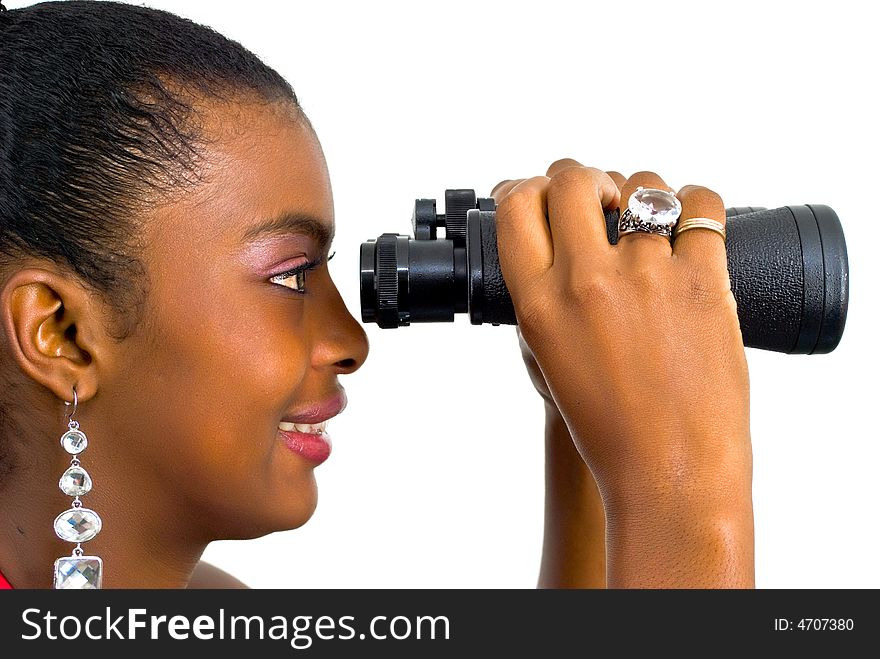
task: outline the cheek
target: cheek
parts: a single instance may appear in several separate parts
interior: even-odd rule
[[[299,317],[302,305],[293,300],[271,299],[259,304],[241,305],[222,312],[223,322],[210,325],[210,329],[187,341],[183,349],[191,355],[192,375],[183,382],[184,386],[200,387],[211,392],[210,399],[204,401],[212,417],[210,424],[216,431],[218,424],[239,428],[242,432],[263,433],[267,427],[273,430],[282,416],[293,407],[309,368],[309,353],[302,322]]]
[[[215,301],[204,301],[197,309],[190,307],[186,322],[165,323],[152,343],[154,349],[140,351],[142,394],[149,409],[143,411],[162,427],[155,428],[165,439],[164,443],[178,463],[214,471],[229,467],[229,462],[256,467],[270,459],[278,420],[294,408],[309,370],[309,352],[301,314],[303,304],[272,295],[261,301],[227,295]],[[168,313],[164,319],[174,318],[176,314]]]

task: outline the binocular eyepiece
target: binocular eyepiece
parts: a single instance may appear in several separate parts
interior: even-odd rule
[[[844,234],[836,213],[825,205],[804,205],[776,208],[740,207],[726,209],[726,222],[728,270],[745,346],[793,354],[829,353],[839,344],[845,324],[848,301],[848,263]],[[445,215],[437,213],[435,199],[416,199],[412,220],[414,237],[389,232],[360,244],[360,292],[362,321],[376,323],[382,328],[395,328],[417,322],[453,322],[455,313],[468,313],[472,324],[516,325],[515,311],[499,266],[495,224],[495,201],[491,198],[477,198],[472,189],[449,189],[445,191]],[[609,243],[617,244],[618,210],[605,212]],[[445,234],[438,238],[438,228]]]

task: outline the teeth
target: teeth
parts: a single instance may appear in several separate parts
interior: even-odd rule
[[[315,434],[322,434],[326,431],[327,421],[324,421],[318,424],[302,424],[296,423],[280,422],[278,426],[280,430],[289,432],[292,431]]]

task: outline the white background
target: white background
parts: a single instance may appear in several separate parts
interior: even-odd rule
[[[358,256],[359,244],[384,232],[407,233],[415,197],[443,199],[444,188],[472,188],[485,197],[499,180],[543,174],[552,161],[565,156],[628,175],[643,168],[659,172],[674,189],[693,182],[719,191],[727,206],[825,203],[837,211],[846,232],[851,275],[850,308],[842,343],[829,355],[797,356],[747,349],[751,387],[757,587],[880,587],[878,520],[880,445],[876,423],[878,352],[878,139],[875,98],[878,14],[872,3],[858,2],[519,2],[194,2],[153,0],[147,3],[211,26],[254,51],[290,81],[324,145],[334,190],[337,234],[330,270],[352,314],[360,320]],[[387,331],[369,323],[370,355],[363,369],[341,380],[350,398],[347,411],[329,424],[335,451],[317,471],[321,499],[313,519],[300,529],[253,540],[214,542],[203,556],[255,587],[534,587],[543,533],[543,407],[525,372],[513,327],[473,326],[461,315],[454,324],[425,324]]]

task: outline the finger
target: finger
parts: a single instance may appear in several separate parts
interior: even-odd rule
[[[555,161],[548,169],[550,180],[547,190],[547,201],[548,217],[553,244],[555,262],[561,259],[571,264],[591,258],[598,258],[611,252],[612,247],[608,239],[604,209],[618,207],[620,191],[612,178],[600,169],[584,166],[570,158]]]
[[[547,176],[551,177],[567,167],[574,166],[584,167],[585,166],[573,159],[567,158],[566,158],[555,161],[548,169]],[[606,172],[612,179],[618,187],[618,190],[621,190],[626,181],[626,177],[617,171],[611,170]]]
[[[503,186],[511,182],[512,181],[508,179],[500,182],[493,187],[491,192],[489,196],[495,198],[496,191]]]
[[[627,179],[624,175],[616,171],[611,170],[606,172],[614,181],[617,186],[620,191],[625,184]]]
[[[673,256],[695,264],[699,262],[721,276],[728,276],[726,246],[723,237],[711,229],[695,228],[682,232],[674,237]],[[682,205],[682,213],[678,223],[691,218],[709,218],[726,226],[726,213],[723,200],[717,193],[705,187],[694,185],[686,185],[678,191],[678,197]]]
[[[564,169],[570,167],[585,167],[582,163],[570,158],[563,158],[552,163],[547,170],[546,176],[551,178]]]
[[[550,228],[547,221],[547,208],[546,189],[550,180],[542,175],[517,182],[496,206],[496,234],[499,262],[504,280],[515,306],[529,294],[538,279],[554,262],[554,251]]]
[[[638,231],[619,236],[617,245],[621,255],[625,258],[634,260],[653,259],[663,256],[668,257],[672,254],[670,237]],[[634,174],[626,181],[621,190],[619,209],[621,216],[627,208],[630,196],[640,187],[660,189],[675,194],[659,175],[650,171],[642,171]]]
[[[504,197],[517,185],[527,179],[517,179],[513,180],[507,180],[502,182],[495,186],[490,196],[494,199],[497,206]]]

